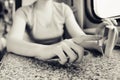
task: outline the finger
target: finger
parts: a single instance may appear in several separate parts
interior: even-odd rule
[[[111,21],[114,25],[118,25],[117,21],[115,19],[111,19]]]
[[[69,58],[69,62],[72,63],[77,59],[77,55],[75,53],[69,46],[64,43],[62,43],[63,45],[63,47],[62,47],[64,51]]]
[[[68,60],[65,54],[61,48],[61,46],[58,51],[57,50],[56,54],[59,58],[59,63],[63,65],[68,61]]]
[[[103,23],[105,23],[107,25],[112,25],[112,23],[110,19],[103,19]]]
[[[108,19],[104,19],[103,22],[104,23],[107,25],[118,25],[117,21],[114,19],[110,18]]]
[[[104,23],[103,21],[104,25],[109,25],[113,24],[109,21],[104,21]]]
[[[72,47],[73,51],[75,51],[75,52],[78,56],[77,60],[74,62],[81,62],[82,58],[84,54],[84,48],[73,43],[71,47]]]

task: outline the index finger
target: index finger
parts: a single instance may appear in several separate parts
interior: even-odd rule
[[[64,65],[68,60],[68,58],[63,51],[61,47],[57,47],[59,48],[57,52],[54,53],[59,57],[59,60],[58,60],[60,64]]]

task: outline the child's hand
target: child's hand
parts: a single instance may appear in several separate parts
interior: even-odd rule
[[[47,60],[51,60],[52,58],[57,56],[59,58],[55,59],[61,64],[64,65],[67,61],[68,58],[67,57],[63,51],[62,48],[61,44],[56,44],[58,45],[52,45],[48,46],[45,50],[44,49],[42,54],[38,54],[38,56],[34,57],[40,60],[47,61]]]
[[[84,49],[80,46],[76,44],[71,40],[73,39],[65,39],[67,40],[63,40],[63,41],[59,43],[59,48],[58,46],[57,50],[54,51],[58,54],[56,54],[59,58],[59,62],[62,64],[64,64],[68,62],[68,63],[81,62],[81,60],[84,54]],[[61,56],[60,57],[60,55],[61,55]]]
[[[39,54],[36,58],[46,61],[49,60],[55,61],[53,60],[54,59],[52,58],[57,56],[59,58],[55,59],[56,62],[56,60],[61,64],[63,65],[68,62],[68,63],[79,62],[80,62],[83,56],[83,48],[80,46],[79,46],[72,41],[72,39],[68,39],[67,41],[67,39],[57,44],[53,45],[51,45],[45,49],[43,54]]]
[[[74,43],[72,39],[67,39],[62,42],[64,43],[62,47],[64,51],[64,53],[65,51],[68,56],[69,58],[69,63],[76,62],[81,62],[81,60],[84,54],[84,50],[81,46]]]

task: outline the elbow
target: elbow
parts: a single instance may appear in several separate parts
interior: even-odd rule
[[[6,46],[8,52],[13,52],[15,50],[13,50],[15,46],[15,39],[11,37],[7,37],[7,41]]]
[[[7,40],[6,47],[8,52],[11,52],[12,50],[12,45],[13,47],[12,43],[13,43],[10,37],[8,37]]]

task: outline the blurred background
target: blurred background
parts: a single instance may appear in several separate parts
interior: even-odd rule
[[[12,17],[15,11],[15,1],[13,0],[0,0],[0,36],[1,36],[6,33],[7,33],[8,30],[9,32],[10,27],[11,27],[13,19],[12,21]]]

